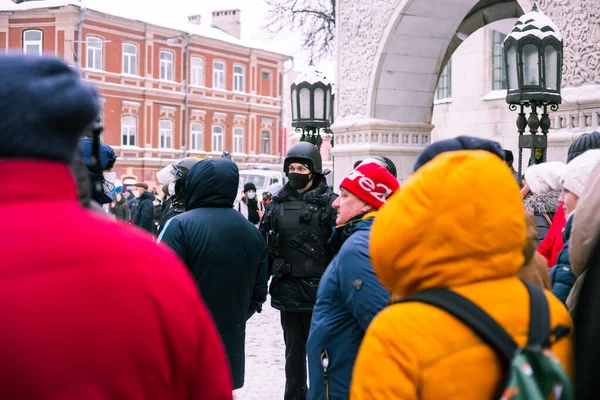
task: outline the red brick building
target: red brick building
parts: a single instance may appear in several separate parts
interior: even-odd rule
[[[281,133],[281,79],[284,63],[288,56],[246,45],[240,39],[240,10],[213,11],[211,24],[203,24],[198,14],[175,26],[163,26],[116,14],[113,10],[83,8],[77,1],[61,0],[14,3],[0,3],[0,46],[13,50],[18,49],[29,54],[54,54],[81,68],[84,78],[96,84],[102,96],[105,131],[103,140],[113,147],[119,158],[116,167],[118,175],[135,175],[137,180],[154,183],[156,171],[185,154],[202,158],[220,156],[224,150],[230,151],[241,168],[280,163],[284,144]]]

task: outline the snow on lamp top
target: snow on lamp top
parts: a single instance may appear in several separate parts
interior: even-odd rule
[[[303,72],[294,80],[293,84],[298,85],[303,82],[307,82],[308,84],[313,85],[318,82],[322,82],[326,86],[330,84],[324,74],[316,69],[312,62],[311,62],[308,68]]]
[[[516,23],[513,29],[507,37],[512,37],[517,40],[529,35],[532,35],[540,39],[542,39],[551,36],[562,42],[562,36],[554,22],[542,12],[538,10],[536,5],[534,4],[532,11],[521,16]]]

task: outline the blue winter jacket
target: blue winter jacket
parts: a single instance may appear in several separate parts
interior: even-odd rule
[[[326,356],[329,361],[327,372],[329,399],[348,399],[354,363],[365,332],[371,321],[388,303],[389,293],[379,281],[373,269],[369,255],[369,238],[374,216],[371,212],[362,219],[337,228],[330,239],[330,243],[337,254],[326,269],[319,285],[307,345],[307,349],[310,383],[307,398],[311,400],[326,399],[325,372],[322,365],[322,356]]]
[[[572,270],[569,255],[570,240],[572,223],[573,223],[574,215],[572,215],[568,220],[565,226],[563,235],[564,241],[564,246],[557,258],[557,264],[551,269],[550,273],[552,289],[553,294],[565,304],[568,296],[576,280]]]

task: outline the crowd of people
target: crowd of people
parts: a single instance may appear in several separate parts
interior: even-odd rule
[[[117,158],[111,147],[100,141],[99,98],[95,89],[63,62],[52,58],[4,54],[0,61],[0,184],[15,195],[1,199],[3,261],[0,283],[0,317],[2,322],[0,398],[83,398],[232,399],[232,390],[244,386],[246,322],[261,310],[270,293],[271,306],[279,311],[285,346],[285,400],[388,399],[594,398],[598,395],[596,329],[600,322],[600,131],[583,134],[570,145],[567,164],[535,158],[522,177],[515,175],[511,154],[494,141],[465,136],[433,143],[419,155],[411,176],[400,187],[394,162],[379,155],[358,161],[337,188],[328,187],[319,150],[309,142],[296,143],[287,152],[283,165],[288,182],[268,189],[260,200],[253,184],[244,184],[242,201],[236,203],[240,170],[228,156],[210,159],[183,158],[157,173],[162,193],[142,182],[126,188],[113,171]]]

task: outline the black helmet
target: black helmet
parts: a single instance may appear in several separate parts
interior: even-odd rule
[[[176,175],[176,179],[186,178],[188,173],[194,165],[201,161],[200,159],[193,157],[186,157],[178,162],[173,164],[173,166]]]
[[[312,165],[311,171],[317,174],[323,174],[322,165],[322,160],[320,152],[315,145],[308,142],[299,142],[290,147],[286,155],[284,162],[284,173],[288,175],[289,165],[295,160],[303,160],[310,161]]]
[[[389,158],[382,156],[372,156],[363,160],[355,162],[354,169],[355,169],[360,165],[368,163],[375,163],[381,166],[386,168],[396,179],[397,177],[397,170],[395,165]]]
[[[225,158],[231,160],[232,158],[231,153],[229,151],[225,150],[222,154],[222,158]]]

